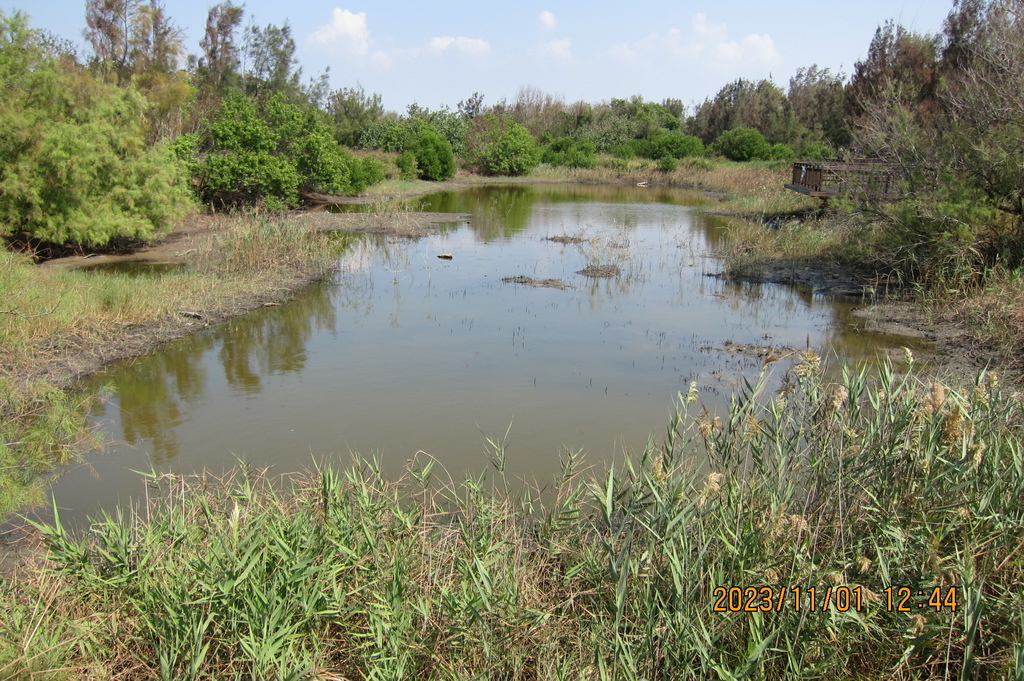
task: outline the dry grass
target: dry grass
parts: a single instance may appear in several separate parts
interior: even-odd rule
[[[947,298],[936,302],[939,313],[951,316],[969,329],[978,343],[996,351],[998,357],[1006,367],[1011,368],[1017,373],[1024,375],[1024,273],[1020,269],[1012,270],[997,268],[987,273],[984,286],[968,292],[951,300]]]
[[[561,167],[540,167],[529,178],[540,181],[557,181],[591,183],[632,184],[647,183],[651,186],[695,188],[708,192],[708,205],[703,207],[711,212],[759,218],[791,213],[817,208],[818,201],[784,189],[783,185],[789,178],[789,165],[776,162],[735,163],[721,160],[683,159],[675,171],[667,172],[658,171],[656,162],[644,159],[624,160],[601,156],[598,165],[591,169],[573,169]]]
[[[801,263],[821,268],[838,266],[859,267],[869,266],[874,261],[874,251],[871,246],[876,225],[855,223],[846,216],[811,217],[804,219],[794,219],[768,224],[750,221],[738,221],[730,224],[727,230],[724,254],[728,263],[728,270],[731,276],[756,278],[780,266]]]

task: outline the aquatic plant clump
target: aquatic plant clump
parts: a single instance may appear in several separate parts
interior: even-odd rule
[[[765,394],[766,380],[745,386],[726,413],[713,415],[700,408],[697,384],[683,396],[663,441],[617,467],[586,480],[577,456],[567,456],[562,474],[549,489],[517,492],[503,475],[504,448],[491,442],[497,478],[477,477],[455,484],[425,455],[411,462],[402,480],[387,480],[377,460],[359,460],[345,470],[323,465],[283,490],[269,475],[242,466],[226,479],[152,474],[149,507],[102,516],[80,538],[57,523],[42,528],[52,565],[2,595],[6,616],[0,626],[0,671],[16,677],[57,669],[70,676],[108,676],[120,668],[159,678],[573,678],[1001,678],[1010,676],[1024,653],[1024,601],[1019,546],[1024,520],[1023,402],[988,373],[964,391],[895,374],[887,365],[874,376],[847,371],[830,383],[817,356],[808,350],[777,394]]]

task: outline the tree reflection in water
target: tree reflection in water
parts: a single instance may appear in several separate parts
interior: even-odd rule
[[[238,393],[252,394],[261,392],[265,377],[300,371],[306,364],[306,346],[312,336],[324,332],[333,334],[336,329],[336,309],[331,299],[331,283],[322,283],[309,288],[286,305],[258,310],[217,326],[195,336],[178,340],[151,354],[133,361],[130,370],[115,371],[111,383],[117,397],[124,440],[132,446],[147,440],[151,442],[151,460],[158,466],[179,456],[179,446],[175,428],[189,412],[200,408],[210,390],[212,365],[207,358],[215,348],[227,384]],[[93,415],[100,418],[106,414],[107,408],[101,405]]]

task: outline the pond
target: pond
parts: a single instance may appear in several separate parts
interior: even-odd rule
[[[601,465],[662,436],[677,396],[696,380],[708,409],[719,408],[745,376],[755,377],[765,361],[755,352],[735,353],[735,347],[770,348],[781,360],[771,368],[780,377],[795,351],[810,345],[823,354],[854,360],[873,357],[878,349],[915,344],[913,339],[863,334],[850,319],[855,302],[819,295],[806,288],[728,282],[714,276],[724,266],[714,253],[728,220],[700,212],[701,194],[644,188],[552,185],[487,187],[424,196],[415,209],[469,214],[466,222],[444,225],[437,234],[416,240],[371,235],[356,241],[341,257],[335,279],[311,287],[285,306],[262,309],[104,371],[91,385],[110,388],[92,415],[113,446],[66,473],[52,488],[65,515],[74,519],[144,494],[138,471],[221,472],[243,461],[282,474],[311,467],[315,460],[349,461],[351,453],[379,457],[385,470],[396,475],[418,451],[435,458],[454,479],[488,469],[488,440],[507,438],[507,470],[511,476],[544,483],[556,474],[565,451],[585,451],[589,463]],[[614,277],[592,277],[577,273],[592,265],[608,266]]]

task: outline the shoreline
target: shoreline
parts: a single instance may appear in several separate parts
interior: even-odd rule
[[[269,280],[260,281],[261,289],[224,299],[214,307],[127,328],[127,333],[110,342],[85,346],[75,343],[77,352],[66,355],[35,375],[68,390],[81,379],[113,362],[146,354],[162,345],[263,307],[286,303],[305,288],[327,275],[314,266],[280,268]],[[634,177],[623,178],[613,183],[601,178],[495,178],[462,174],[444,182],[417,182],[398,191],[345,197],[318,197],[324,202],[309,209],[280,215],[289,222],[303,223],[311,231],[384,234],[404,238],[416,238],[435,232],[439,223],[468,220],[463,214],[398,211],[387,213],[335,213],[319,212],[325,203],[368,204],[379,201],[403,200],[441,191],[456,191],[477,186],[499,185],[592,184],[632,185]],[[936,365],[958,380],[973,381],[978,372],[1001,362],[999,350],[982,346],[964,325],[946,315],[938,315],[921,304],[887,292],[868,302],[854,314],[863,319],[867,330],[918,338],[935,344],[931,354]],[[178,224],[161,240],[128,253],[65,256],[41,263],[37,267],[70,269],[122,262],[153,264],[187,263],[191,240],[207,236],[224,227],[235,217],[222,215],[194,215]],[[712,276],[735,281],[811,286],[818,295],[864,298],[864,291],[873,288],[869,273],[806,259],[780,258],[760,271],[737,276],[723,272]],[[701,191],[713,200],[722,200],[725,193],[697,182],[670,182],[660,186]],[[704,212],[756,220],[758,215],[719,210],[713,205],[700,208]]]

